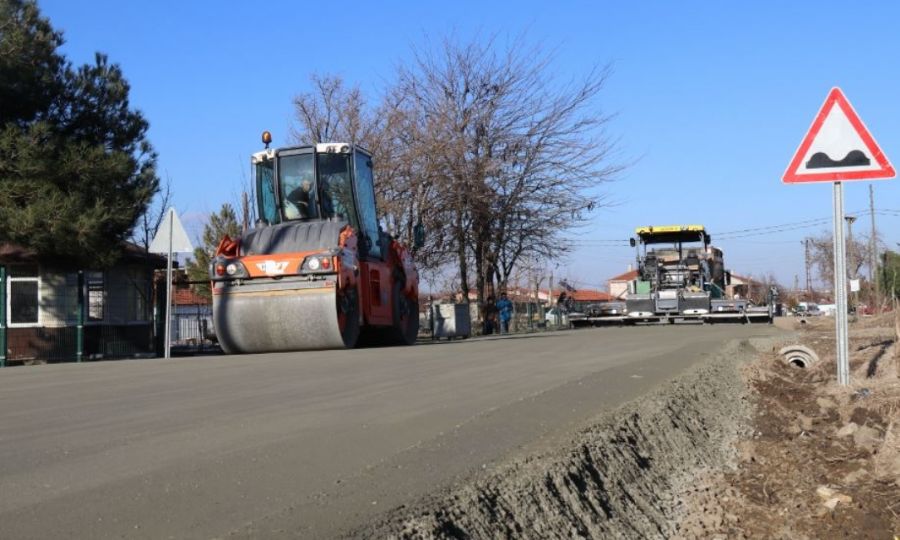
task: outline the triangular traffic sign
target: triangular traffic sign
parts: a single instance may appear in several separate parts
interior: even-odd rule
[[[895,171],[889,161],[840,89],[835,87],[830,92],[782,177],[783,183],[832,182],[850,180],[865,180],[895,177]]]
[[[166,254],[170,252],[170,245],[172,253],[185,252],[189,253],[193,251],[193,247],[183,226],[182,225],[174,208],[170,208],[168,213],[163,219],[149,247],[149,252],[156,253]]]

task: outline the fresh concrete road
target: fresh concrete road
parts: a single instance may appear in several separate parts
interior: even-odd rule
[[[147,360],[7,368],[0,371],[0,538],[82,538],[334,537],[366,525],[382,512],[481,471],[514,452],[564,436],[597,414],[640,395],[731,339],[775,334],[778,330],[765,326],[716,325],[592,329],[439,343],[397,348]]]

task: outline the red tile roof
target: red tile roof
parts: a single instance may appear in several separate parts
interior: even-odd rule
[[[188,287],[177,286],[173,291],[173,300],[175,305],[208,305],[211,301],[207,298],[197,294]]]
[[[631,270],[625,273],[612,277],[607,281],[630,281],[637,278],[638,274],[638,270]]]
[[[581,302],[601,302],[613,300],[613,297],[607,293],[602,291],[590,290],[581,289],[568,294],[573,300]]]

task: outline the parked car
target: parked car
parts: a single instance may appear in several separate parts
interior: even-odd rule
[[[598,304],[599,310],[598,316],[616,316],[625,315],[626,311],[626,306],[625,302],[619,301],[609,301]]]
[[[565,312],[561,312],[558,307],[553,307],[546,312],[545,317],[545,321],[548,325],[559,326],[568,326],[569,322],[569,314]]]
[[[802,302],[792,310],[793,315],[802,317],[817,316],[821,316],[824,314],[817,304],[809,302]]]

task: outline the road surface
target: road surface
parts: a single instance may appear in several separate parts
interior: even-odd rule
[[[8,368],[0,371],[0,530],[2,538],[80,538],[334,537],[368,524],[380,513],[486,469],[516,451],[566,435],[597,414],[636,397],[673,376],[730,339],[776,334],[779,330],[763,325],[680,326],[605,328],[446,342],[397,348],[124,361]]]

